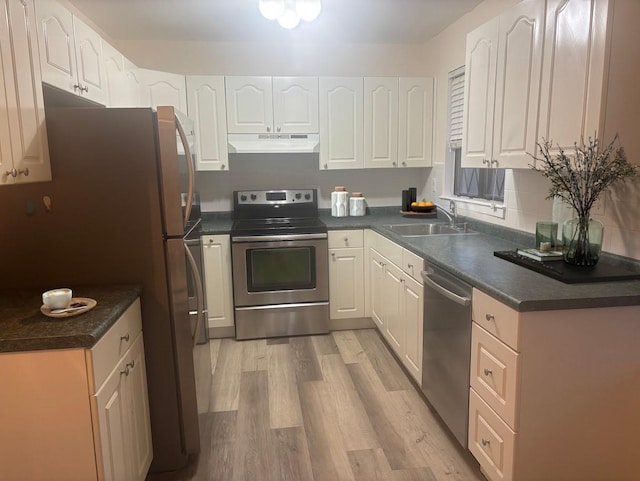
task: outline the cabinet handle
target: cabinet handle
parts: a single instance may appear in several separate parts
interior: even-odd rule
[[[120,339],[126,341],[124,342],[128,342],[130,338],[130,336],[128,332],[126,335],[120,337]]]
[[[406,161],[403,161],[402,164],[402,166],[406,167],[407,165]]]
[[[405,279],[403,278],[404,279],[400,279],[400,281],[403,285],[405,283]]]
[[[271,132],[271,127],[267,127],[267,132]]]
[[[224,164],[221,165],[221,170],[225,170],[226,169],[226,165]]]
[[[14,178],[15,178],[18,176],[18,172],[17,169],[13,168],[13,169],[6,171],[5,174],[7,177],[10,176]]]
[[[487,164],[487,166],[490,166],[491,163],[489,159],[483,159],[482,162],[482,164]]]
[[[483,446],[488,446],[490,445],[490,441],[486,439],[482,438],[481,442]]]
[[[121,376],[123,373],[126,376],[128,376],[130,372],[130,369],[128,365],[124,367],[126,368],[121,370],[120,371]]]
[[[344,240],[344,243],[348,245],[349,241],[349,239],[350,238],[346,237],[342,240]]]
[[[492,370],[487,368],[483,368],[485,369],[483,371],[485,376],[493,375],[492,374]]]
[[[277,132],[281,132],[281,127],[277,127]]]
[[[325,170],[326,169],[328,169],[328,165],[326,162],[324,165]]]
[[[490,165],[496,164],[496,168],[498,165],[498,161],[495,159],[491,159],[490,161]]]
[[[332,252],[331,255],[334,260],[335,258],[335,254],[336,256],[335,252]]]
[[[412,269],[415,267],[413,265],[409,263],[408,265],[407,263],[407,268]]]
[[[76,90],[80,90],[80,92],[82,92],[82,88],[81,85],[77,84],[75,84],[73,85],[74,91]]]
[[[26,168],[22,170],[20,170],[18,171],[18,175],[24,175],[26,177],[30,176],[29,175],[29,170],[30,169]]]
[[[490,321],[495,320],[495,319],[494,315],[488,313],[484,315],[486,316],[485,317],[486,321]]]
[[[126,364],[127,369],[128,368],[129,368],[133,369],[135,365],[135,360],[133,360],[131,361]]]
[[[392,166],[396,167],[397,165],[397,163],[396,162],[392,162]]]

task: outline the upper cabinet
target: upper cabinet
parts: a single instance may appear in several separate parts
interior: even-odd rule
[[[196,138],[196,169],[201,170],[217,171],[217,170],[228,170],[228,156],[225,100],[224,85],[224,76],[187,76],[186,80],[188,100],[188,115],[195,122]]]
[[[138,77],[137,68],[117,50],[109,44],[103,40],[102,44],[105,70],[107,93],[107,100],[106,105],[109,107],[138,107],[140,104],[140,84]]]
[[[106,76],[104,70],[104,62],[102,50],[102,41],[100,36],[65,8],[53,0],[38,0],[37,11],[42,72],[42,80],[47,83],[66,91],[80,95],[90,100],[104,105],[107,101]]]
[[[34,0],[0,0],[0,24],[4,26],[11,24],[11,28],[0,28],[0,126],[0,185],[44,181],[51,180],[51,173],[46,135],[43,98],[40,73],[38,45],[36,31],[29,27],[35,22]]]
[[[318,133],[318,79],[314,77],[238,77],[226,77],[227,126],[229,133]]]
[[[350,78],[320,78],[319,83],[320,143],[320,170],[361,168],[365,165],[363,161],[364,109],[364,86],[362,77]]]
[[[432,165],[433,143],[434,87],[434,78],[399,78],[399,103],[398,128],[399,132],[398,151],[398,157],[399,167],[428,167]]]
[[[398,166],[398,78],[388,77],[365,77],[364,82],[364,168],[394,168]]]
[[[528,154],[535,151],[537,136],[537,126],[545,10],[545,1],[534,0],[522,2],[470,33],[467,38],[465,86],[465,106],[463,130],[462,166],[467,167],[489,167],[510,168],[527,167],[531,160]]]
[[[183,113],[187,113],[187,98],[185,76],[177,74],[144,69],[139,69],[138,73],[141,86],[141,105],[155,108],[158,106],[172,106]]]

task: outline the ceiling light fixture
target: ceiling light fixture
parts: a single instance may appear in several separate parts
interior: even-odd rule
[[[259,0],[259,9],[263,16],[270,20],[276,20],[283,28],[290,29],[297,27],[301,20],[310,22],[316,19],[319,15],[321,11],[321,0]]]

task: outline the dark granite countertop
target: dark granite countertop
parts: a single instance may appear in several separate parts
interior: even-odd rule
[[[429,263],[441,267],[518,311],[530,311],[640,305],[640,280],[575,284],[566,284],[494,256],[493,251],[512,250],[533,245],[533,235],[467,219],[471,228],[479,232],[469,235],[434,236],[411,238],[401,236],[388,229],[385,225],[432,222],[438,220],[421,217],[403,217],[398,207],[368,208],[368,214],[361,217],[332,217],[328,210],[321,210],[320,217],[330,230],[349,229],[372,229],[425,259]],[[202,234],[229,234],[232,222],[229,214],[206,214],[201,228]],[[640,272],[640,263],[610,255],[609,260],[622,263]]]
[[[30,351],[34,350],[80,348],[91,348],[141,294],[141,288],[137,286],[105,286],[77,287],[71,286],[74,297],[85,297],[95,299],[98,303],[93,309],[73,317],[61,318],[46,317],[40,310],[42,303],[41,290],[14,290],[0,291],[0,352]]]

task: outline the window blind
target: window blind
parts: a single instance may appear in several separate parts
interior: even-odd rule
[[[463,66],[449,73],[449,149],[462,148],[463,113],[464,107],[464,83],[465,71]]]

